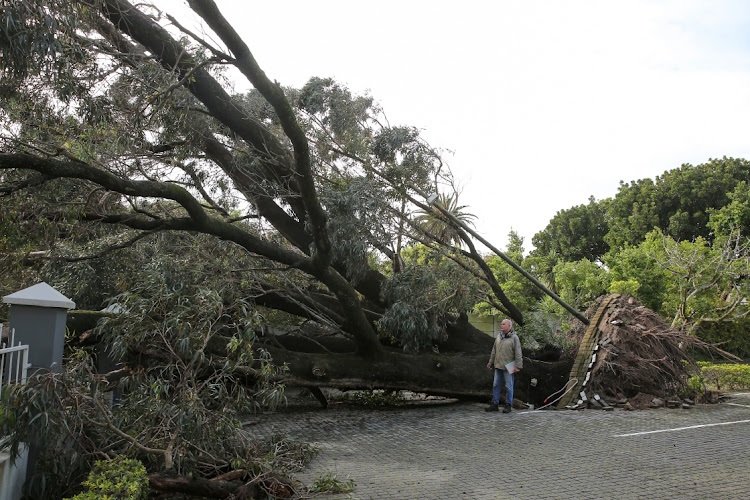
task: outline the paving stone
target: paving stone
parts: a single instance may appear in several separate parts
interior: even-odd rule
[[[382,410],[362,409],[332,405],[331,409],[255,416],[260,422],[246,429],[259,438],[279,431],[319,447],[320,453],[296,479],[308,484],[325,473],[334,472],[342,479],[352,478],[357,486],[352,494],[326,495],[324,499],[564,499],[645,498],[666,499],[747,498],[750,487],[750,421],[750,406],[696,404],[687,413],[664,408],[630,412],[619,409],[612,411],[519,410],[508,414],[484,412],[481,404],[461,403],[451,405]],[[732,402],[750,405],[750,393]]]

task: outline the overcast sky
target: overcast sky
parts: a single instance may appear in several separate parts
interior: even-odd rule
[[[531,240],[559,210],[616,195],[619,182],[657,176],[684,163],[698,164],[724,156],[750,158],[750,1],[672,1],[446,1],[384,0],[373,2],[334,0],[253,2],[237,0],[217,0],[217,4],[242,35],[267,75],[285,85],[300,86],[312,76],[332,77],[356,93],[368,92],[382,105],[392,125],[416,125],[433,146],[454,151],[446,158],[462,188],[461,202],[477,215],[476,230],[496,246],[504,250],[511,228],[524,237],[526,251],[532,248]]]

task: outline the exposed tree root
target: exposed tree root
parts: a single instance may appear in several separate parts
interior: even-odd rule
[[[680,396],[689,378],[697,372],[698,368],[691,353],[702,350],[732,359],[737,358],[713,345],[675,329],[655,313],[637,302],[634,298],[625,296],[617,298],[605,312],[600,323],[599,347],[595,361],[590,371],[591,375],[586,391],[614,398],[626,397],[632,398],[640,393],[664,398]],[[577,320],[571,333],[573,340],[580,341],[585,331],[585,326]],[[597,310],[604,297],[601,297],[585,314],[590,318]]]

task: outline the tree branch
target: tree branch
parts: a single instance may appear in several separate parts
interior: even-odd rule
[[[8,194],[16,192],[27,188],[32,187],[38,186],[43,184],[53,178],[46,175],[39,175],[37,176],[31,177],[17,183],[10,185],[4,185],[0,186],[0,193]]]
[[[272,106],[276,112],[285,133],[293,145],[295,162],[294,169],[301,196],[308,214],[317,252],[313,256],[314,264],[321,269],[329,265],[331,258],[331,244],[327,228],[327,215],[318,201],[312,169],[310,152],[306,134],[299,124],[292,108],[279,85],[270,81],[255,60],[246,44],[226,20],[212,0],[187,0],[192,9],[202,17],[227,46],[236,58],[236,66]]]

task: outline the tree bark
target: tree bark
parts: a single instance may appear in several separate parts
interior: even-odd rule
[[[178,475],[156,474],[150,474],[148,477],[151,488],[159,492],[180,493],[211,498],[226,498],[235,493],[244,483],[237,481],[221,481],[192,478]]]
[[[203,498],[231,498],[237,500],[244,500],[274,498],[291,498],[298,493],[293,482],[288,478],[273,472],[267,472],[247,482],[235,480],[222,480],[226,477],[247,477],[251,475],[247,471],[238,470],[210,480],[195,478],[172,474],[163,474],[155,473],[148,476],[150,487],[156,491],[169,494],[180,493]]]
[[[285,382],[290,386],[305,387],[334,388],[342,390],[370,390],[377,389],[409,391],[464,399],[485,401],[490,399],[494,372],[486,368],[490,353],[469,355],[461,353],[452,354],[422,353],[415,356],[397,352],[386,352],[380,361],[372,361],[354,354],[297,352],[266,346],[277,364],[286,363],[289,369]],[[545,399],[565,385],[573,362],[569,361],[546,362],[525,358],[523,369],[516,375],[514,397],[526,402],[541,405]],[[536,386],[531,386],[531,379],[537,379]]]

